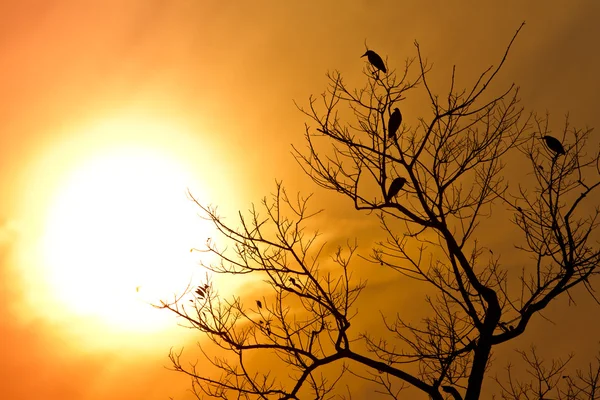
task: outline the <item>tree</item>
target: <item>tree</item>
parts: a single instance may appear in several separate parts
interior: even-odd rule
[[[306,226],[319,211],[310,212],[309,197],[289,196],[280,182],[274,194],[245,214],[239,213],[239,226],[227,224],[214,207],[198,204],[207,219],[213,222],[222,238],[209,240],[204,251],[217,255],[221,262],[204,266],[217,274],[246,275],[263,279],[267,286],[261,297],[244,302],[240,297],[223,298],[209,281],[186,303],[183,297],[161,304],[206,336],[220,351],[213,354],[203,349],[203,359],[214,371],[186,364],[176,351],[170,355],[175,370],[191,375],[195,393],[220,398],[328,398],[349,375],[352,382],[363,381],[392,398],[403,398],[398,393],[409,387],[432,399],[479,399],[494,348],[523,334],[534,316],[559,297],[569,296],[569,290],[582,286],[593,296],[592,279],[598,272],[600,249],[597,242],[598,206],[591,195],[600,186],[600,153],[587,154],[590,129],[574,129],[567,121],[558,140],[564,145],[565,155],[547,148],[542,137],[550,135],[549,117],[524,112],[514,84],[491,95],[496,79],[522,26],[514,34],[497,66],[486,69],[469,89],[457,90],[454,68],[446,95],[437,95],[430,82],[431,69],[415,41],[416,57],[407,61],[400,73],[391,67],[386,74],[365,63],[366,86],[355,91],[347,87],[340,72],[328,73],[329,86],[320,98],[311,97],[306,108],[298,107],[310,121],[305,130],[306,149],[293,148],[296,160],[318,186],[338,192],[352,201],[355,209],[379,217],[383,237],[369,255],[359,255],[355,241],[337,249],[327,263],[326,249],[317,232],[310,233]],[[352,330],[352,322],[360,311],[354,304],[367,283],[351,277],[355,263],[379,265],[398,272],[404,280],[429,286],[424,298],[429,307],[418,321],[406,321],[399,314],[382,317],[383,335]],[[480,243],[477,235],[491,215],[507,215],[511,218],[519,269],[504,267],[493,251]],[[394,108],[401,108],[418,93],[426,93],[431,111],[430,116],[411,120],[404,109],[404,123],[390,136],[386,127]],[[529,165],[530,174],[518,183],[504,178],[511,162],[519,159]],[[519,392],[502,385],[502,398],[519,398]],[[541,370],[554,375],[555,371],[533,361]],[[585,387],[598,386],[598,374]],[[266,366],[254,360],[259,353]],[[354,390],[348,380],[348,397]]]

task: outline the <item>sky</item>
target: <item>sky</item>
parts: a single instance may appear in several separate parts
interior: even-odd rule
[[[389,1],[236,1],[166,0],[0,1],[0,326],[0,398],[7,399],[187,399],[188,379],[167,369],[169,347],[191,347],[198,338],[147,304],[160,289],[185,287],[199,260],[189,249],[210,235],[210,231],[184,194],[187,187],[203,202],[217,204],[224,214],[244,210],[272,191],[277,178],[293,191],[313,192],[328,221],[337,223],[327,232],[334,240],[373,231],[376,222],[352,211],[346,200],[312,185],[291,156],[291,144],[302,146],[305,118],[293,105],[325,90],[327,70],[340,70],[350,81],[360,79],[365,43],[396,65],[415,55],[414,40],[434,66],[433,82],[442,84],[456,64],[459,84],[468,85],[479,71],[497,62],[521,21],[526,22],[498,82],[519,84],[522,103],[529,110],[550,114],[557,130],[568,112],[575,127],[599,127],[600,54],[596,49],[600,31],[600,4],[596,1]],[[576,307],[558,301],[546,314],[555,324],[538,318],[518,344],[551,343],[549,355],[590,354],[597,350],[600,327],[587,322],[597,308],[582,294]],[[364,293],[366,303],[378,303],[395,288],[382,274]],[[112,178],[100,174],[109,165],[118,166]],[[143,236],[129,227],[143,225]],[[571,332],[579,332],[575,339],[563,340]],[[511,248],[501,238],[497,245]],[[369,316],[358,325],[369,326]],[[405,288],[406,300],[414,294]]]

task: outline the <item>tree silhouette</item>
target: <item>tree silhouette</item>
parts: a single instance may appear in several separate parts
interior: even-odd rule
[[[172,310],[217,346],[213,354],[203,345],[203,368],[185,362],[181,353],[171,352],[174,369],[191,376],[195,394],[219,398],[320,399],[336,395],[351,398],[354,385],[371,385],[378,394],[401,399],[405,389],[422,392],[421,398],[479,400],[494,347],[521,336],[537,313],[576,286],[586,287],[593,297],[590,278],[599,272],[600,250],[595,238],[598,232],[598,205],[591,195],[600,185],[600,155],[585,147],[591,130],[574,129],[566,122],[560,139],[566,151],[560,158],[539,139],[550,134],[548,118],[523,111],[515,84],[491,95],[494,81],[504,65],[521,24],[497,66],[486,69],[468,89],[456,89],[454,68],[446,94],[436,95],[429,80],[431,70],[416,41],[416,58],[408,60],[399,73],[391,67],[386,75],[373,74],[369,65],[363,70],[367,85],[356,91],[347,87],[340,72],[328,73],[329,86],[320,98],[311,97],[306,108],[298,107],[307,117],[305,149],[294,148],[295,158],[316,184],[351,199],[356,210],[364,210],[379,218],[383,237],[369,255],[357,257],[357,243],[350,242],[327,258],[317,232],[310,233],[306,226],[319,211],[310,211],[309,197],[289,196],[280,182],[275,192],[247,214],[240,213],[238,227],[225,222],[214,207],[198,204],[207,219],[212,221],[223,239],[211,239],[204,250],[218,256],[219,263],[204,266],[215,273],[258,277],[268,284],[259,302],[254,292],[244,302],[240,295],[224,299],[210,281],[193,302],[164,302],[162,307]],[[352,277],[352,268],[359,263],[372,263],[399,272],[404,283],[417,282],[430,288],[422,295],[429,307],[418,321],[404,320],[400,303],[396,315],[383,317],[380,326],[363,333],[350,328],[357,314],[375,311],[358,309],[354,304],[367,283]],[[492,213],[511,216],[512,226],[508,239],[516,241],[517,270],[502,265],[497,255],[479,242],[477,234]],[[426,94],[432,113],[426,117],[410,116],[409,99],[418,92]],[[544,399],[551,392],[506,385],[500,385],[502,399],[516,399],[526,392]],[[524,358],[537,369],[536,379],[547,384],[565,366],[546,368],[540,358]],[[386,122],[402,102],[405,120],[395,133],[395,140],[389,140]],[[517,162],[519,171],[527,170],[522,181],[509,182],[504,175]],[[591,372],[588,378],[563,387],[598,387],[599,378]],[[405,180],[390,198],[388,187],[400,177]]]

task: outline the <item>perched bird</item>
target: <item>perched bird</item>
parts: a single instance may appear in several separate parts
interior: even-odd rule
[[[262,302],[260,300],[256,300],[257,307],[260,309],[262,308]]]
[[[289,279],[292,284],[296,287],[300,289],[301,289],[301,287],[293,277],[290,277]]]
[[[206,290],[203,288],[199,286],[195,292],[200,298],[204,298],[206,293]]]
[[[388,192],[385,200],[388,202],[395,196],[398,194],[398,193],[402,188],[406,182],[406,179],[402,177],[398,177],[393,180],[388,190]]]
[[[385,65],[381,57],[375,52],[371,50],[367,50],[361,57],[363,57],[367,56],[367,58],[371,65],[373,65],[377,70],[381,70],[383,73],[387,73],[387,70]]]
[[[399,109],[400,108],[395,108],[389,119],[388,126],[388,138],[395,139],[396,137],[396,133],[400,126],[402,122],[402,115]]]
[[[565,151],[563,146],[559,140],[551,136],[546,135],[541,138],[544,139],[547,146],[550,150],[554,152],[558,155],[564,155]]]
[[[500,328],[501,328],[504,333],[509,332],[509,329],[506,323],[502,322],[499,322],[498,324]]]

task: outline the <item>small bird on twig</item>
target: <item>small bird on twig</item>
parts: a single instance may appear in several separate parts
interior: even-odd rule
[[[262,302],[260,300],[256,300],[257,307],[260,309],[262,308]]]
[[[290,277],[289,279],[292,284],[293,285],[299,289],[301,289],[301,287],[293,277]]]
[[[381,57],[375,52],[371,50],[367,50],[361,57],[363,57],[367,56],[368,61],[372,65],[378,70],[382,71],[383,73],[387,73],[387,70],[385,65]]]

